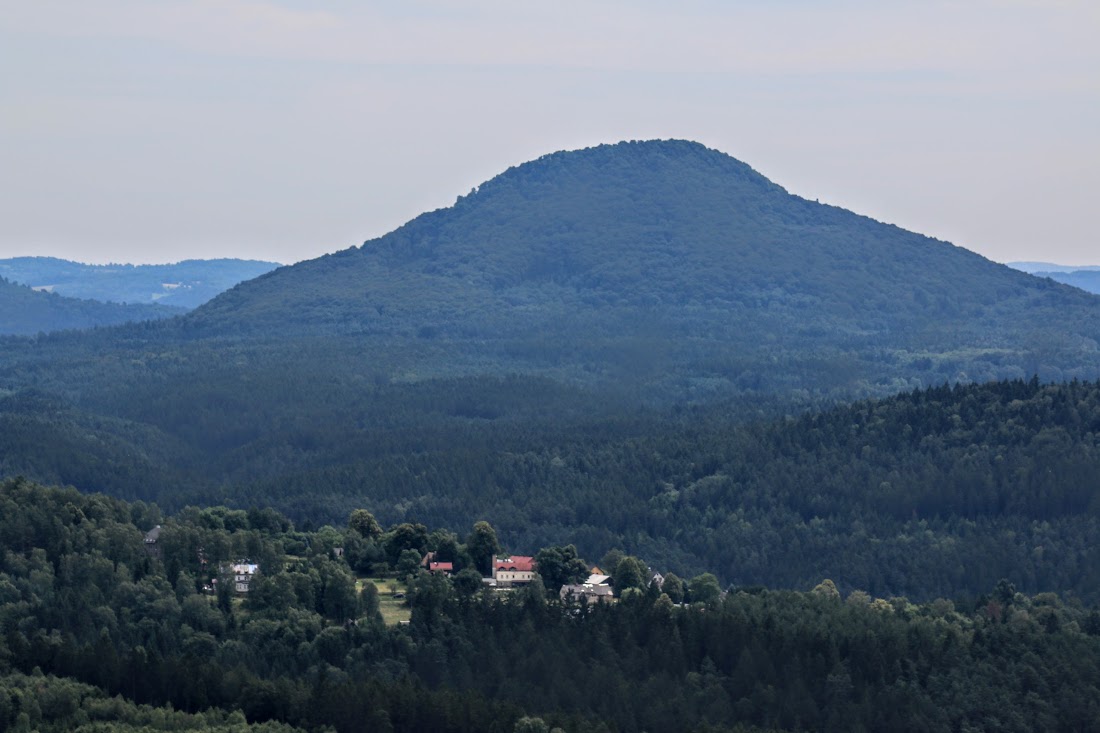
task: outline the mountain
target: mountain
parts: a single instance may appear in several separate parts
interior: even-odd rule
[[[424,214],[394,232],[351,249],[279,270],[240,285],[197,310],[182,325],[190,335],[332,334],[379,340],[388,356],[417,351],[395,369],[437,376],[484,371],[551,371],[574,379],[638,377],[654,389],[682,394],[700,380],[727,390],[847,389],[890,390],[951,379],[983,380],[1039,373],[1046,378],[1091,377],[1100,358],[1100,299],[997,264],[961,248],[790,194],[743,163],[696,143],[677,141],[630,142],[548,155],[497,176],[447,208]]]
[[[20,257],[0,260],[0,275],[12,281],[65,296],[106,302],[160,304],[190,309],[198,306],[238,283],[258,276],[279,267],[278,263],[235,259],[187,260],[172,264],[142,265],[119,264],[91,265],[50,257]]]
[[[126,305],[63,297],[56,294],[36,291],[0,277],[0,335],[29,335],[45,332],[116,325],[129,322],[168,318],[183,313],[182,309],[158,305]]]

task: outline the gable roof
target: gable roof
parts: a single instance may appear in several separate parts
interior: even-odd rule
[[[430,562],[428,567],[430,571],[453,571],[453,562]]]

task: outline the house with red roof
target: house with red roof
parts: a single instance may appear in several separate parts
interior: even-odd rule
[[[453,562],[438,562],[432,561],[428,563],[428,569],[431,574],[440,574],[449,575],[453,573]]]
[[[505,558],[494,558],[493,565],[493,578],[498,586],[506,586],[531,582],[536,572],[536,567],[533,556],[512,556]]]

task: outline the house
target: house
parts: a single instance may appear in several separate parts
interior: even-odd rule
[[[585,585],[602,586],[609,586],[611,579],[609,575],[592,573],[584,583]]]
[[[229,568],[233,578],[234,590],[239,593],[248,593],[250,584],[257,573],[259,569],[257,564],[246,562],[233,563]]]
[[[160,553],[157,543],[161,532],[161,525],[157,525],[144,535],[144,547],[146,552],[153,557],[159,557]]]
[[[505,558],[495,558],[493,562],[493,578],[498,586],[504,586],[527,583],[531,582],[535,574],[535,567],[534,558],[529,556],[514,556]]]
[[[560,598],[563,602],[574,601],[587,605],[594,603],[610,603],[615,601],[611,587],[607,584],[596,585],[585,583],[572,585],[563,585],[560,592]]]
[[[650,568],[649,567],[647,577],[648,585],[656,585],[658,589],[663,588],[664,578],[663,574]]]
[[[430,573],[435,574],[451,575],[453,572],[453,562],[437,562],[433,561],[428,563],[428,569]]]

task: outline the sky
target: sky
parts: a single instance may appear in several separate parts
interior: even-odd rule
[[[160,263],[190,258],[239,257],[291,263],[353,246],[388,232],[424,211],[441,208],[506,168],[554,151],[630,139],[676,138],[696,140],[742,160],[789,191],[956,243],[998,261],[1035,260],[1100,265],[1100,4],[1094,0],[736,0],[518,2],[499,0],[272,2],[260,0],[0,0],[0,257],[48,255],[88,262]]]

